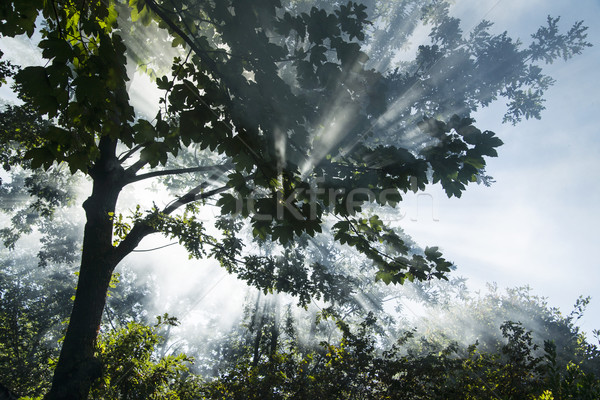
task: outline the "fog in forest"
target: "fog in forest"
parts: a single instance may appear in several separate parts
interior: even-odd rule
[[[128,169],[135,169],[137,152],[144,163],[127,185],[119,188],[116,208],[110,215],[113,248],[123,247],[140,222],[151,221],[156,232],[145,236],[115,267],[98,331],[109,366],[117,333],[138,324],[151,327],[159,338],[151,347],[152,361],[189,354],[181,365],[216,385],[240,375],[270,377],[260,369],[299,361],[299,371],[321,355],[329,368],[344,359],[330,354],[391,354],[422,368],[434,354],[453,360],[498,360],[519,346],[539,358],[551,354],[566,366],[575,353],[580,370],[595,377],[600,369],[599,265],[595,256],[600,188],[594,178],[600,171],[598,129],[592,121],[597,105],[600,28],[594,25],[600,8],[593,0],[574,5],[506,0],[474,2],[403,0],[387,2],[368,0],[364,9],[355,3],[283,1],[273,16],[256,14],[256,50],[263,41],[282,54],[280,61],[266,50],[232,66],[242,39],[207,19],[198,23],[201,53],[154,20],[142,23],[146,7],[115,16],[123,40],[128,102],[133,107],[132,140],[115,144],[116,160]],[[56,147],[56,159],[49,163],[18,159],[44,141],[14,145],[21,138],[18,117],[5,116],[28,102],[28,96],[17,97],[18,78],[8,74],[1,88],[3,150],[0,192],[2,240],[0,282],[1,318],[20,327],[19,312],[41,325],[35,347],[51,349],[40,358],[57,359],[60,339],[69,320],[81,264],[86,214],[81,204],[91,195],[95,178],[60,152],[74,144],[66,140]],[[38,31],[32,36],[1,37],[2,59],[22,67],[46,68],[50,62],[38,47],[43,35]],[[176,150],[162,150],[173,136],[157,134],[161,123],[183,136],[185,126],[208,132],[182,139]],[[62,124],[69,114],[36,119],[40,125]],[[29,381],[13,387],[2,379],[14,372],[1,372],[0,384],[24,394]],[[209,54],[224,73],[201,71]],[[311,18],[338,21],[341,26],[311,25]],[[96,394],[121,380],[107,378]],[[234,5],[219,12],[237,18]],[[9,343],[15,335],[7,328],[4,339]],[[92,135],[91,146],[99,147],[100,138]],[[276,378],[290,381],[281,368]],[[52,369],[41,369],[48,383]],[[283,193],[298,196],[287,204]],[[192,120],[204,112],[208,122]],[[401,370],[389,382],[401,382]],[[264,99],[277,92],[282,99]],[[307,24],[305,38],[298,25]]]

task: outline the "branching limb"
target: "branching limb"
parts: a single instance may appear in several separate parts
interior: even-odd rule
[[[138,246],[142,239],[150,234],[157,232],[156,228],[151,225],[147,219],[144,219],[136,222],[131,230],[115,250],[115,257],[117,263],[133,251]],[[205,199],[230,189],[227,185],[208,191],[203,191],[207,183],[203,183],[177,199],[162,210],[160,214],[169,215],[179,208],[187,204],[197,201]]]
[[[221,170],[227,170],[232,168],[234,164],[224,164],[222,165],[218,165],[202,166],[186,168],[167,170],[155,171],[135,176],[127,180],[125,184],[129,184],[143,180],[162,176],[183,174],[185,173],[202,172],[211,171],[216,169]]]
[[[131,177],[131,176],[135,176],[136,173],[148,163],[147,161],[140,159],[127,168],[125,170],[125,175]]]
[[[120,162],[124,162],[136,152],[142,148],[143,148],[143,145],[142,144],[138,144],[126,152],[122,155],[119,156],[119,160]]]
[[[222,74],[220,73],[214,60],[207,56],[206,52],[198,46],[192,38],[188,35],[175,23],[166,15],[166,10],[161,7],[153,0],[146,1],[146,6],[156,14],[173,32],[180,36],[201,60],[206,65],[210,68],[211,73],[223,80]]]
[[[203,185],[199,185],[184,195],[180,197],[163,209],[162,214],[168,215],[172,213],[179,208],[190,203],[206,199],[215,195],[223,192],[232,188],[226,185],[209,191],[204,191],[206,184],[201,184]]]

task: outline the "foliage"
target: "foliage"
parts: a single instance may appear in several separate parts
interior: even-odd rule
[[[545,342],[554,342],[555,362],[565,369],[569,362],[575,362],[587,373],[600,375],[600,352],[595,345],[586,345],[588,339],[576,324],[589,302],[589,298],[580,297],[576,302],[572,312],[564,316],[559,310],[548,305],[547,299],[533,295],[531,287],[520,287],[507,289],[504,293],[495,285],[489,284],[487,292],[474,295],[467,293],[460,298],[453,296],[446,298],[442,304],[426,306],[428,313],[415,322],[421,331],[432,333],[427,337],[431,343],[441,347],[457,340],[463,344],[478,341],[480,350],[492,352],[498,351],[503,341],[503,335],[496,329],[506,321],[514,321],[533,334],[533,340],[541,349]]]
[[[90,394],[90,399],[170,399],[174,400],[193,399],[197,398],[196,394],[200,391],[201,380],[188,372],[188,365],[192,360],[184,355],[157,357],[156,352],[162,339],[159,335],[160,327],[166,324],[176,324],[176,319],[171,318],[163,322],[159,318],[159,323],[152,327],[135,322],[131,322],[121,329],[110,331],[100,337],[97,349],[103,368],[102,378],[95,383]],[[32,377],[30,382],[19,386],[13,385],[15,392],[20,393],[27,393],[34,396],[23,398],[34,398],[35,394],[40,393],[40,388],[48,378],[47,375],[50,370],[47,361],[35,360],[39,363],[36,367],[44,369],[46,379],[39,380],[42,376]],[[32,373],[39,372],[33,369]]]
[[[487,314],[504,316],[509,308],[515,317],[517,308],[530,318],[521,322],[505,322],[487,330],[490,336],[501,339],[495,346],[483,343],[469,346],[453,341],[439,342],[429,327],[426,337],[417,331],[406,331],[390,346],[374,315],[369,313],[361,323],[345,322],[332,311],[324,311],[316,322],[315,329],[323,329],[320,344],[308,344],[299,333],[303,319],[294,319],[288,310],[280,318],[264,303],[258,302],[248,310],[250,319],[240,327],[241,340],[236,334],[226,337],[221,350],[201,353],[213,359],[197,360],[207,366],[220,366],[213,377],[196,375],[195,360],[181,353],[165,353],[168,328],[177,326],[177,320],[167,315],[159,317],[154,327],[137,322],[126,322],[113,330],[106,322],[95,349],[103,366],[102,378],[93,385],[90,398],[106,399],[137,398],[172,399],[281,399],[304,398],[359,399],[444,399],[449,397],[471,399],[519,398],[542,399],[596,399],[600,391],[600,375],[597,371],[599,349],[586,341],[574,324],[575,318],[555,318],[560,314],[538,298],[525,296],[520,302],[509,301],[514,293],[523,293],[520,288],[500,297],[493,291],[484,298],[458,306],[477,316],[483,303]],[[19,288],[9,289],[18,282],[13,275],[2,281],[1,309],[3,321],[18,321],[21,333],[8,332],[16,323],[2,324],[2,357],[11,357],[0,372],[3,382],[20,382],[10,386],[17,393],[35,396],[44,392],[51,368],[47,359],[57,357],[56,342],[52,335],[60,335],[61,325],[52,320],[58,313],[48,301],[49,282],[25,275]],[[59,287],[65,287],[61,303],[69,303],[72,290],[68,280],[55,278]],[[20,358],[16,354],[36,351],[26,364],[17,362]],[[545,323],[534,331],[524,328],[545,317]],[[578,302],[573,315],[582,315],[584,303]],[[55,305],[64,311],[66,307],[58,303],[61,297],[54,294]],[[115,313],[123,315],[126,308],[115,308]],[[19,338],[19,348],[9,345]],[[31,275],[35,269],[22,268]],[[457,320],[457,324],[465,327],[465,321]],[[114,319],[128,321],[127,316]],[[128,280],[116,286],[128,285]],[[480,319],[483,328],[486,320]]]
[[[150,1],[91,3],[81,8],[68,2],[60,6],[31,2],[27,8],[13,5],[4,9],[8,21],[3,27],[4,35],[34,34],[36,10],[41,11],[46,23],[39,46],[49,65],[23,68],[16,73],[17,90],[26,105],[18,110],[34,110],[45,117],[43,131],[20,128],[31,136],[12,138],[27,150],[23,154],[33,168],[50,169],[54,163],[64,163],[72,172],[81,171],[95,178],[91,168],[100,158],[99,137],[113,139],[129,150],[117,163],[126,173],[117,179],[116,189],[144,178],[210,169],[191,164],[172,172],[136,174],[143,167],[163,167],[191,145],[228,161],[228,174],[218,174],[225,185],[210,192],[204,183],[179,196],[178,207],[148,211],[145,218],[137,218],[134,233],[157,231],[182,238],[192,236],[216,249],[208,254],[190,249],[192,256],[212,255],[226,267],[264,290],[293,291],[306,304],[306,297],[318,295],[321,290],[310,290],[304,279],[283,284],[276,275],[303,276],[303,263],[280,268],[286,257],[262,257],[242,252],[243,246],[221,247],[200,233],[200,225],[186,224],[172,232],[151,222],[157,212],[167,215],[185,204],[233,190],[242,196],[223,193],[217,203],[225,216],[241,212],[254,236],[290,246],[302,236],[316,237],[327,226],[330,213],[342,219],[331,232],[339,243],[356,248],[379,267],[378,277],[388,283],[444,277],[449,265],[434,248],[425,257],[408,253],[405,244],[374,216],[368,221],[353,215],[371,200],[383,205],[396,205],[404,191],[424,189],[427,183],[441,182],[449,196],[460,196],[466,185],[481,176],[486,158],[498,155],[495,149],[503,143],[492,133],[474,128],[470,112],[502,95],[510,99],[511,120],[540,115],[538,105],[518,99],[533,91],[538,102],[551,81],[530,63],[572,57],[588,45],[581,22],[566,34],[559,34],[554,19],[536,34],[532,49],[518,50],[520,44],[504,35],[490,35],[485,21],[467,39],[463,37],[457,19],[449,17],[447,4],[440,1],[422,9],[423,3],[404,4],[405,9],[418,10],[424,22],[432,25],[432,45],[420,47],[414,62],[392,72],[367,69],[368,58],[359,45],[393,26],[379,14],[382,4],[371,5],[383,23],[369,22],[365,6],[355,3],[304,11],[298,5],[267,1],[248,7],[237,3],[199,6],[197,16],[184,11],[196,7],[181,0],[160,2]],[[173,44],[189,54],[174,59],[171,74],[156,78],[157,87],[164,91],[163,108],[152,122],[136,116],[127,96],[127,73],[125,53],[145,26],[157,26],[172,35]],[[418,125],[428,143],[418,149],[404,142],[405,133]],[[127,242],[124,231],[117,242],[125,250],[140,239],[134,235]],[[485,59],[508,59],[506,68],[491,68]],[[272,143],[283,140],[285,160],[273,150]],[[375,196],[351,194],[353,188],[368,188]],[[414,100],[407,109],[400,109],[397,102],[408,97]],[[7,17],[10,7],[22,20]],[[137,153],[140,159],[132,164],[127,160]],[[369,143],[373,135],[387,140]],[[330,198],[330,191],[343,192],[336,198]],[[449,93],[460,93],[463,98],[449,98]],[[376,248],[380,240],[389,253]],[[321,182],[314,192],[310,189],[314,182]],[[303,170],[307,165],[312,172],[308,176]]]
[[[77,220],[77,212],[70,207],[75,197],[77,178],[66,174],[59,168],[54,168],[49,171],[38,170],[30,173],[18,168],[11,175],[11,180],[0,185],[0,196],[2,203],[1,211],[11,216],[8,227],[0,229],[0,235],[6,248],[14,249],[17,242],[22,236],[28,236],[36,233],[41,234],[40,242],[43,244],[38,253],[39,265],[44,266],[50,262],[61,263],[71,263],[78,259],[80,246],[81,227]]]
[[[583,372],[573,362],[558,369],[552,359],[552,342],[546,342],[545,352],[539,352],[530,332],[523,329],[520,324],[508,322],[501,327],[506,343],[496,352],[480,352],[475,344],[466,349],[454,344],[448,347],[416,352],[406,343],[414,333],[408,332],[393,347],[382,352],[378,349],[371,328],[375,318],[369,318],[355,330],[338,320],[338,327],[342,333],[342,340],[338,344],[322,342],[322,350],[302,355],[292,350],[274,353],[254,366],[249,358],[238,360],[234,367],[220,372],[219,379],[205,385],[206,397],[213,399],[245,399],[249,398],[282,399],[306,398],[357,399],[434,399],[457,398],[474,399],[517,398],[542,398],[547,395],[557,399],[582,398],[596,398],[600,389],[600,376]]]
[[[199,389],[199,379],[189,373],[188,363],[192,361],[184,355],[157,357],[156,352],[161,339],[158,329],[165,325],[177,325],[176,319],[165,316],[164,321],[159,317],[158,322],[154,327],[150,327],[132,322],[123,328],[101,336],[98,346],[99,358],[103,364],[103,371],[102,378],[94,384],[90,395],[92,399],[171,399],[175,400],[196,398],[195,394]]]
[[[51,380],[53,367],[59,354],[60,344],[64,335],[76,287],[76,273],[71,264],[56,261],[57,256],[51,252],[57,252],[60,256],[62,249],[58,246],[45,253],[45,258],[36,258],[34,254],[19,247],[8,254],[5,250],[0,255],[0,381],[14,392],[22,395],[37,396],[46,392]],[[101,332],[112,332],[115,328],[124,326],[131,321],[141,322],[145,320],[141,307],[148,290],[140,280],[135,284],[136,277],[127,268],[115,281],[116,287],[111,288],[111,295],[106,306],[107,313]],[[66,232],[63,225],[57,224],[56,228],[64,234]]]
[[[25,254],[18,255],[13,253],[10,259],[4,255],[1,260],[0,283],[0,381],[17,393],[35,395],[45,392],[52,373],[48,361],[58,355],[59,345],[58,341],[64,334],[64,322],[68,319],[74,284],[74,275],[60,269],[53,268],[43,273],[35,267],[35,259]]]

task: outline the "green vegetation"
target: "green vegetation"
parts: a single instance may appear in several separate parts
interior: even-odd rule
[[[479,334],[481,341],[469,344],[452,339],[442,328],[434,329],[424,320],[412,321],[418,328],[400,332],[394,342],[388,345],[389,336],[381,333],[379,321],[370,313],[361,323],[346,323],[327,309],[317,316],[322,329],[314,336],[319,345],[307,345],[297,332],[301,321],[288,316],[278,323],[268,317],[257,324],[257,318],[266,312],[264,307],[248,307],[244,320],[207,352],[202,348],[188,348],[188,352],[204,359],[202,363],[219,366],[214,376],[199,373],[195,359],[182,353],[167,354],[169,331],[177,326],[176,318],[162,315],[153,326],[134,321],[140,317],[132,313],[120,322],[105,320],[95,352],[102,365],[102,376],[91,386],[91,399],[305,399],[320,398],[343,399],[444,399],[448,398],[489,399],[596,399],[600,393],[600,349],[588,341],[574,324],[585,308],[585,301],[578,301],[573,312],[568,317],[548,307],[543,299],[530,295],[525,287],[501,293],[493,287],[486,295],[473,296],[463,290],[453,302],[454,308],[430,306],[432,312],[446,313],[447,321],[464,322],[455,314],[457,310],[478,316],[470,325],[484,327],[483,321],[521,312],[529,317],[518,322],[506,321]],[[4,329],[0,330],[0,358],[4,361],[0,376],[1,382],[11,382],[15,392],[35,398],[45,392],[58,351],[55,340],[40,341],[39,337],[50,338],[65,328],[59,321],[48,318],[61,313],[32,303],[43,301],[56,278],[52,273],[44,277],[28,277],[30,286],[40,290],[33,296],[31,291],[14,297],[2,296],[0,310]],[[2,276],[2,293],[11,294],[22,283],[12,277]],[[68,294],[73,292],[63,287],[64,296],[55,296],[55,305],[61,306],[71,301]],[[115,298],[131,284],[124,279],[113,290]],[[36,313],[25,315],[22,310],[18,321],[6,322],[15,316],[14,307]],[[396,329],[412,325],[397,320]],[[531,323],[539,327],[536,331],[525,329]],[[114,311],[126,317],[128,308]]]

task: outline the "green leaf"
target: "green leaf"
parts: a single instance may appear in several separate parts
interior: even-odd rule
[[[382,270],[378,271],[377,271],[375,279],[377,283],[377,281],[382,281],[387,285],[388,285],[394,281],[395,281],[394,274],[389,272],[381,271]]]
[[[28,67],[23,69],[16,74],[15,80],[22,90],[36,105],[42,114],[48,114],[51,118],[57,115],[59,105],[50,82],[45,68],[37,66],[35,67]]]
[[[240,212],[240,200],[231,194],[227,193],[223,193],[217,202],[216,205],[221,207],[221,215],[233,215]]]
[[[72,48],[67,41],[60,38],[51,38],[43,40],[39,43],[39,47],[43,49],[42,56],[47,59],[54,59],[55,62],[60,63],[65,63],[73,58],[74,52]]]
[[[154,126],[152,126],[147,120],[141,119],[133,126],[135,134],[134,138],[137,143],[146,143],[153,142],[158,135],[157,134]]]
[[[292,241],[294,234],[294,228],[287,226],[275,226],[272,231],[272,240],[278,240],[283,245],[285,245]]]

